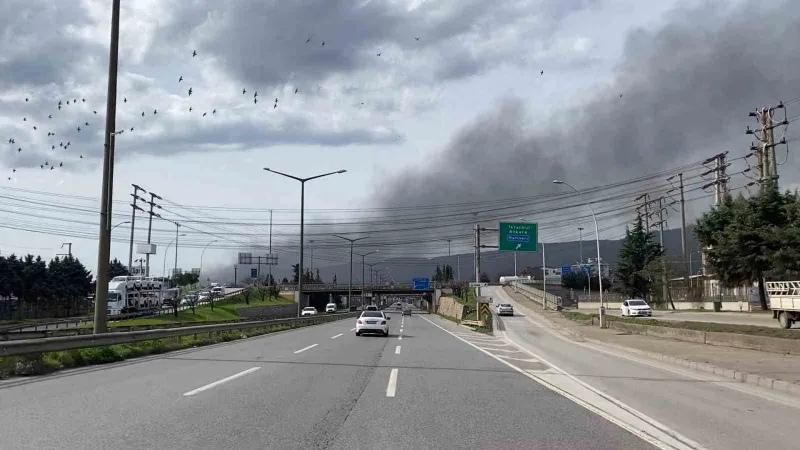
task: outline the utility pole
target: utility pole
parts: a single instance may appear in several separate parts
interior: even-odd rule
[[[584,227],[578,227],[579,233],[579,248],[580,264],[583,264],[583,245],[582,232],[584,229]]]
[[[128,268],[131,272],[133,261],[133,256],[134,236],[135,224],[136,210],[140,209],[137,204],[137,200],[141,198],[137,195],[139,191],[147,192],[136,184],[132,184],[134,191],[132,195],[133,199],[132,207],[131,230],[130,236]]]
[[[361,240],[365,239],[369,236],[358,238],[349,238],[339,235],[333,235],[347,241],[350,243],[350,264],[349,269],[348,292],[348,307],[353,307],[352,292],[352,286],[353,264],[353,247],[355,242]],[[362,294],[363,297],[363,291]]]
[[[782,102],[777,105],[772,107],[764,107],[749,113],[750,118],[754,116],[761,126],[759,130],[752,130],[748,127],[745,133],[754,135],[760,142],[761,146],[752,146],[751,149],[757,156],[757,161],[759,176],[759,181],[762,191],[767,183],[774,189],[778,187],[778,182],[777,163],[775,155],[775,146],[786,143],[785,139],[781,139],[778,143],[775,142],[774,133],[774,129],[780,126],[784,126],[789,124],[786,114],[786,110]],[[784,109],[784,119],[776,123],[773,119],[773,112],[779,109]]]
[[[112,0],[111,17],[107,95],[106,118],[104,137],[104,148],[102,190],[101,197],[98,254],[98,268],[96,274],[96,285],[93,333],[97,334],[107,332],[108,279],[108,272],[110,253],[111,216],[113,201],[114,140],[116,111],[119,45],[120,11],[120,0]]]
[[[62,248],[66,245],[68,248],[68,256],[71,257],[72,255],[72,250],[71,252],[72,244],[71,242],[66,242],[68,243],[62,243],[61,249]]]
[[[640,209],[641,207],[644,211],[643,215],[644,221],[645,229],[648,234],[650,233],[650,224],[649,220],[650,216],[649,205],[650,204],[649,193],[645,193],[639,196],[633,201],[637,202],[642,199],[642,205],[636,208],[640,215],[642,215],[642,211]]]
[[[689,276],[687,264],[686,237],[686,226],[685,203],[685,192],[683,180],[683,173],[678,173],[679,181],[680,200],[681,212],[681,254],[684,277],[684,286],[686,294],[685,300],[689,300]]]
[[[670,295],[669,289],[667,271],[666,254],[665,252],[661,259],[662,267],[661,266],[662,290],[662,297],[665,301],[669,301],[672,309],[675,310],[674,303]],[[652,226],[659,226],[659,236],[661,249],[664,250],[664,228],[667,220],[664,217],[665,208],[664,201],[664,196],[657,198],[658,204],[658,213],[659,222]]]
[[[178,263],[178,254],[179,234],[179,230],[180,224],[177,222],[175,222],[176,228],[175,254],[174,263],[173,278],[176,276]]]
[[[150,201],[146,203],[150,204],[149,214],[149,218],[147,240],[147,245],[151,244],[152,222],[154,216],[161,218],[159,214],[154,212],[154,207],[162,210],[162,207],[155,203],[155,199],[163,200],[164,199],[152,192],[149,192],[150,196]],[[150,254],[148,248],[148,252],[146,255],[146,271],[145,276],[148,277],[150,276]]]
[[[270,214],[269,237],[269,248],[270,264],[274,258],[273,259],[272,250],[272,226],[273,212],[270,208]],[[272,263],[269,266],[269,285],[272,285],[273,280],[272,273]]]

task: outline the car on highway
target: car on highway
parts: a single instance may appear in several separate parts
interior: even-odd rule
[[[326,313],[334,313],[337,311],[337,307],[336,303],[328,303],[325,309]]]
[[[496,308],[496,312],[498,316],[504,315],[508,315],[513,316],[514,314],[513,306],[511,304],[507,303],[499,303]]]
[[[305,307],[301,312],[301,316],[306,316],[317,315],[317,310],[313,307]]]
[[[404,315],[411,315],[412,310],[411,309],[410,305],[406,304],[403,308],[402,313]]]
[[[365,309],[367,311],[378,311],[378,309],[377,305],[369,304],[371,305],[367,305]]]
[[[397,302],[393,305],[395,309],[402,309],[403,307],[403,303],[399,302]]]
[[[643,316],[652,317],[652,310],[645,300],[641,299],[631,299],[623,301],[621,308],[621,316]]]
[[[200,291],[198,295],[198,302],[201,303],[207,301],[211,298],[211,293],[208,291]]]
[[[220,286],[216,286],[211,289],[211,295],[215,298],[219,298],[224,297],[225,293],[225,288]]]
[[[386,337],[389,337],[389,330],[388,321],[390,318],[380,311],[363,311],[356,322],[356,328],[355,332],[356,336],[360,336],[365,333],[372,334],[379,334]]]

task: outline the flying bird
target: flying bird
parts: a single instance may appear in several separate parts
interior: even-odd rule
[[[181,76],[180,75],[178,82],[182,82],[183,81],[183,77]]]
[[[33,126],[33,130],[37,130],[39,129],[35,126]]]
[[[48,137],[53,135],[55,133],[49,132],[47,134]]]
[[[145,116],[145,112],[143,111],[142,110],[141,116],[144,117]]]
[[[134,127],[131,127],[130,130],[131,132],[134,131]]]
[[[89,123],[87,122],[85,122],[85,126],[89,126]]]
[[[419,41],[420,37],[415,37],[414,39],[417,41]]]
[[[382,53],[383,52],[380,52],[376,54],[378,55],[376,56],[380,57]]]
[[[619,97],[622,98],[623,96],[623,94],[620,94]]]
[[[258,93],[256,90],[254,93],[254,97],[258,97]]]
[[[276,104],[275,102],[273,110],[274,109],[278,108],[277,107],[277,102]]]
[[[258,103],[258,99],[256,98],[254,98],[254,103],[257,104]]]
[[[84,156],[80,155],[80,159],[83,159],[83,157]]]
[[[543,75],[543,70],[541,70],[540,73],[540,75]]]
[[[12,144],[16,142],[15,141],[13,138],[10,138],[8,142]]]
[[[189,110],[189,112],[192,112],[193,109],[190,105]]]
[[[215,115],[217,111],[218,110],[214,109],[213,108],[212,115]]]
[[[197,54],[196,50],[194,50],[192,56],[195,57],[197,56]]]
[[[273,102],[277,103],[278,102],[278,98],[275,98],[275,101]]]
[[[202,117],[205,117],[207,114],[207,112],[204,112],[202,115]]]
[[[243,88],[242,90],[242,94],[243,96],[246,92],[246,89]]]
[[[192,95],[193,89],[190,87],[188,91],[188,95],[190,96]]]
[[[156,115],[157,115],[157,110],[154,110],[153,114]]]
[[[79,127],[77,127],[77,131],[80,132],[81,130],[81,128]]]
[[[297,87],[294,92],[296,94],[297,94],[299,89]]]
[[[51,149],[55,149],[55,145],[52,145]]]
[[[306,43],[309,43],[311,40],[311,38],[310,35],[306,41]]]
[[[51,119],[52,119],[52,114],[48,115],[48,118]]]
[[[59,167],[63,167],[63,162],[61,162],[59,166]]]
[[[23,121],[26,121],[28,119],[25,117],[24,116]]]
[[[325,44],[325,40],[324,42],[323,40],[321,46],[323,46],[324,48]]]
[[[86,102],[85,98],[82,98],[82,102],[85,103]]]
[[[77,103],[77,99],[73,99],[73,104]]]
[[[50,170],[53,170],[55,166],[50,166]]]
[[[62,105],[60,103],[58,106],[58,110],[61,110],[62,109]]]
[[[124,97],[124,103],[127,103],[127,99],[128,98]],[[70,103],[68,102],[67,102],[68,104]]]
[[[26,97],[25,100],[27,103],[29,100],[29,98]]]
[[[21,152],[22,150],[22,148],[18,148],[18,152]]]
[[[71,144],[71,142],[68,141],[66,145],[68,148]]]
[[[97,111],[95,110],[92,112],[95,114],[97,114]]]
[[[66,103],[68,106],[70,103],[70,102],[68,99]]]

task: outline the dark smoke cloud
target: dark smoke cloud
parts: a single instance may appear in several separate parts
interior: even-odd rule
[[[728,149],[733,157],[746,154],[750,140],[744,133],[745,125],[755,125],[748,111],[800,96],[800,2],[785,1],[773,6],[754,8],[750,4],[728,11],[713,3],[698,9],[672,12],[669,24],[657,30],[636,29],[630,32],[611,86],[571,111],[558,111],[558,117],[570,117],[569,126],[533,129],[525,117],[526,106],[519,100],[507,100],[460,131],[439,154],[437,163],[427,165],[430,169],[410,169],[395,177],[376,198],[379,205],[442,204],[513,197],[556,191],[550,180],[563,177],[579,188],[609,183],[686,164]],[[790,163],[778,169],[787,183],[798,178]]]

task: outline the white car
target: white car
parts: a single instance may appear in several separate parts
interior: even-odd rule
[[[313,307],[305,307],[301,312],[301,316],[308,316],[317,315],[317,310]]]
[[[511,304],[507,303],[499,303],[496,308],[496,311],[498,316],[505,315],[509,315],[513,316],[514,314],[513,306]]]
[[[387,316],[381,311],[363,311],[356,322],[356,328],[355,333],[357,337],[364,333],[376,333],[388,337],[389,335],[389,330],[388,321],[391,318]]]
[[[621,308],[621,316],[643,316],[652,317],[652,309],[644,300],[640,299],[631,299],[623,301]]]
[[[326,305],[326,310],[325,308],[326,313],[334,313],[337,311],[337,307],[336,303],[330,303]]]

